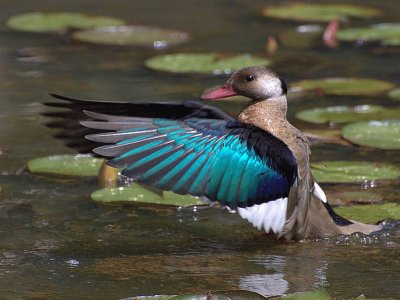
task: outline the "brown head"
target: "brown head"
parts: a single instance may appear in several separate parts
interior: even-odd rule
[[[270,98],[274,98],[286,95],[287,91],[285,82],[273,71],[267,67],[259,66],[252,67],[247,67],[234,72],[226,82],[225,84],[218,88],[205,93],[200,98],[204,100],[209,100],[228,97],[236,95],[240,95],[257,101],[260,100],[265,100]]]

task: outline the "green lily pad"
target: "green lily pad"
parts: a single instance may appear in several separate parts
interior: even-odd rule
[[[356,205],[347,207],[343,207],[335,208],[335,212],[347,219],[353,220],[365,223],[375,223],[382,220],[391,219],[400,220],[400,205],[393,203],[386,203],[388,204],[376,205],[373,204],[369,205]]]
[[[318,291],[313,291],[299,292],[283,296],[281,299],[303,300],[328,300],[332,299],[330,295],[324,290],[316,290]]]
[[[392,90],[388,93],[389,97],[396,100],[400,100],[400,88],[398,88],[393,90]]]
[[[369,162],[345,161],[324,161],[312,164],[312,172],[318,182],[343,183],[355,183],[362,182],[366,180],[389,180],[397,178],[400,176],[400,168],[394,166],[389,164]]]
[[[126,298],[126,300],[128,299],[133,300],[168,300],[176,296],[177,295],[155,295],[153,296],[139,296]],[[125,299],[120,299],[123,300]]]
[[[400,108],[392,109],[394,108],[389,109],[382,106],[376,105],[359,105],[357,106],[334,106],[323,108],[316,108],[302,111],[296,114],[297,118],[304,121],[320,124],[329,122],[340,123],[344,123],[356,121],[369,120],[378,120],[394,118],[400,115]]]
[[[357,145],[378,149],[391,150],[396,150],[400,149],[400,120],[385,120],[381,121],[360,122],[349,124],[342,128],[342,136],[347,140]]]
[[[377,24],[366,27],[353,28],[345,29],[338,31],[336,36],[338,40],[345,41],[359,41],[368,42],[381,41],[383,45],[394,46],[400,46],[400,23],[383,23],[381,24]]]
[[[382,93],[394,88],[393,84],[389,82],[381,80],[362,78],[330,78],[307,80],[303,80],[295,82],[291,84],[291,89],[296,92],[296,91],[303,92],[315,92],[334,95],[374,95]]]
[[[322,143],[330,143],[343,145],[347,146],[351,145],[348,141],[344,140],[341,135],[341,131],[336,129],[337,130],[327,129],[309,129],[305,131],[304,130],[304,134],[312,145],[314,145]]]
[[[377,193],[366,191],[347,191],[345,192],[327,193],[327,198],[329,199],[329,203],[332,205],[340,206],[352,204],[375,203],[383,201],[383,196]]]
[[[157,56],[149,59],[144,63],[147,67],[154,70],[171,72],[176,73],[186,73],[229,74],[238,69],[251,65],[269,65],[272,63],[267,59],[258,57],[248,54],[226,55],[215,53],[180,53],[176,54],[172,54]]]
[[[54,12],[50,13],[40,12],[32,12],[10,17],[6,22],[6,26],[14,30],[33,32],[57,32],[69,29],[84,29],[105,26],[123,25],[125,23],[123,20],[115,18],[102,16],[92,16],[80,13],[66,12]]]
[[[353,17],[364,18],[373,17],[379,15],[380,11],[374,8],[364,6],[349,4],[322,4],[300,3],[295,3],[293,4],[274,6],[270,6],[263,9],[262,14],[267,17],[282,19],[286,20],[305,21],[326,22],[345,17]]]
[[[77,176],[97,176],[101,166],[104,160],[87,155],[54,155],[45,157],[37,158],[30,160],[27,165],[28,170],[33,173],[47,173],[64,175]]]
[[[179,44],[187,41],[189,37],[188,33],[159,28],[144,26],[110,26],[108,27],[102,27],[74,32],[72,38],[79,41],[97,44],[127,46],[145,46],[157,48],[164,48],[175,44]]]
[[[143,203],[160,205],[175,206],[185,207],[197,205],[204,205],[205,203],[197,197],[186,195],[181,195],[170,192],[164,192],[160,195],[138,184],[134,183],[126,187],[106,188],[95,191],[90,195],[91,199],[102,204],[126,204]]]
[[[170,299],[173,300],[228,300],[263,300],[268,299],[258,293],[245,290],[231,290],[227,291],[222,291],[202,293],[192,294],[185,294],[176,296]]]

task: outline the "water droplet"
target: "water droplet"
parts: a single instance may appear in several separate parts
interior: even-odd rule
[[[77,267],[81,264],[80,263],[79,261],[74,259],[71,259],[66,262],[69,266],[73,267]]]

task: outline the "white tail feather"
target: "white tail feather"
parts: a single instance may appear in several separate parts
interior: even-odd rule
[[[265,203],[259,204],[244,208],[239,207],[237,210],[241,217],[247,220],[260,230],[262,227],[267,233],[271,231],[278,235],[283,229],[285,224],[286,218],[287,202],[287,198],[281,198],[276,200]]]
[[[314,187],[313,192],[314,196],[315,196],[320,199],[323,203],[327,203],[327,198],[324,192],[317,182],[314,182]]]

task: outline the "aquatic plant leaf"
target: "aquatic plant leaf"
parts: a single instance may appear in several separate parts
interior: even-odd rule
[[[317,163],[312,163],[312,172],[318,182],[343,183],[355,183],[362,182],[366,180],[389,180],[397,178],[400,176],[400,168],[389,164],[371,162],[353,161],[322,161]]]
[[[97,176],[101,166],[104,160],[87,155],[51,155],[53,156],[42,157],[33,159],[28,162],[27,167],[30,172],[35,173],[47,173],[64,175],[77,176]]]
[[[369,147],[377,149],[392,150],[396,150],[400,149],[400,120],[381,120],[383,121],[378,121],[360,122],[349,124],[342,128],[342,137],[354,144],[366,147]]]
[[[149,59],[144,63],[147,67],[154,70],[165,71],[176,73],[199,73],[222,74],[229,74],[236,70],[249,65],[269,65],[272,63],[267,59],[253,56],[249,54],[225,55],[214,53],[179,53],[177,54],[172,54],[157,56]]]
[[[400,205],[393,203],[388,203],[386,204],[381,204],[361,205],[357,205],[345,207],[339,207],[334,209],[336,213],[347,219],[353,220],[366,223],[375,223],[382,220],[391,219],[400,220]]]
[[[308,129],[304,131],[304,134],[312,145],[314,145],[324,143],[338,144],[347,146],[351,146],[351,143],[343,139],[341,135],[341,131],[337,129],[333,130],[334,129]]]
[[[196,205],[202,205],[206,204],[197,197],[186,195],[181,195],[170,192],[163,192],[163,194],[158,194],[147,188],[136,183],[132,183],[130,186],[113,188],[106,188],[94,191],[90,196],[93,201],[105,204],[126,204],[143,203],[161,205],[186,207]]]
[[[339,77],[335,78],[329,78],[319,79],[303,80],[292,83],[290,87],[295,93],[296,91],[303,92],[315,92],[334,95],[374,95],[382,93],[394,88],[394,85],[391,83],[386,81],[373,79],[363,78],[342,78]]]
[[[268,299],[263,296],[255,292],[244,290],[228,290],[226,291],[222,291],[212,292],[193,294],[188,294],[178,295],[170,300],[263,300]]]
[[[324,290],[315,290],[317,291],[313,291],[299,292],[287,295],[281,297],[281,299],[303,300],[328,300],[332,299],[330,295]]]
[[[344,192],[327,193],[327,197],[330,204],[333,205],[340,206],[352,204],[373,203],[377,203],[383,201],[383,196],[377,193],[366,191],[347,191],[345,192]]]
[[[177,295],[156,295],[152,296],[141,296],[131,297],[124,299],[119,299],[122,300],[156,300],[168,300],[176,296]]]
[[[382,24],[377,24],[366,27],[362,27],[354,28],[343,29],[337,32],[337,39],[343,41],[361,41],[366,42],[381,41],[385,45],[396,46],[400,45],[400,23],[380,23]]]
[[[69,29],[84,29],[105,26],[122,25],[126,22],[117,18],[101,16],[92,16],[80,13],[68,12],[30,12],[10,17],[6,22],[6,26],[11,29],[20,31],[37,32],[57,32]]]
[[[131,26],[124,25],[126,26],[114,26],[94,28],[95,29],[81,30],[77,31],[72,34],[72,38],[79,41],[96,44],[124,46],[144,46],[158,48],[164,48],[175,44],[179,44],[187,41],[189,37],[188,33],[178,31],[146,26],[137,26],[129,25]]]
[[[376,16],[380,14],[380,10],[370,7],[348,4],[323,4],[301,3],[295,3],[293,4],[274,6],[269,6],[263,9],[262,14],[267,17],[289,20],[303,21],[329,22],[335,19],[339,19],[345,17],[350,17],[367,18]]]
[[[297,118],[304,121],[320,124],[330,122],[339,123],[343,123],[366,120],[380,120],[394,118],[400,116],[400,108],[393,108],[389,109],[382,106],[376,105],[358,105],[356,106],[333,106],[322,108],[316,108],[299,112],[296,115]]]
[[[142,296],[130,297],[126,299],[133,300],[168,300],[176,296],[177,295],[156,295],[152,296]],[[120,299],[123,300],[125,299]]]
[[[396,89],[391,90],[388,94],[390,98],[397,100],[400,100],[400,88],[396,88]]]

